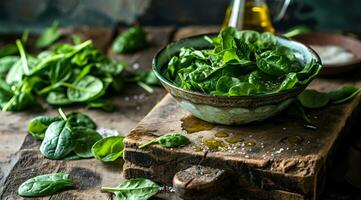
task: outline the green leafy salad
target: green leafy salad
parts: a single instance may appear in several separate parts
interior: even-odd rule
[[[213,49],[204,49],[182,48],[179,54],[171,58],[163,75],[171,82],[177,86],[187,90],[219,96],[246,96],[268,94],[275,93],[301,86],[307,85],[318,73],[321,67],[314,59],[304,65],[301,64],[292,50],[279,44],[276,37],[270,33],[260,33],[253,31],[237,31],[233,28],[229,27],[222,30],[216,38],[204,37],[213,45]]]

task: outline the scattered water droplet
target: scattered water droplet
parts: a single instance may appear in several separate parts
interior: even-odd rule
[[[206,138],[202,140],[202,144],[208,148],[210,150],[217,150],[228,147],[228,145],[226,145],[223,141],[211,138]]]
[[[307,128],[315,130],[316,128],[317,130],[317,127],[312,125],[309,125],[305,124],[304,126]]]
[[[222,138],[228,137],[230,135],[227,133],[223,132],[219,132],[215,134],[215,137]]]
[[[228,143],[232,144],[236,144],[236,143],[244,141],[243,140],[243,139],[239,137],[231,137],[223,139]]]
[[[300,136],[292,135],[294,136],[289,136],[282,139],[281,142],[290,144],[295,145],[301,145],[304,140],[301,136]]]
[[[256,143],[252,141],[246,141],[243,143],[245,147],[252,147],[256,145]]]
[[[193,149],[196,153],[197,152],[203,151],[203,148],[199,146],[194,146]]]
[[[134,63],[132,66],[133,69],[135,70],[139,69],[140,65],[139,63]]]
[[[247,152],[252,153],[256,153],[260,152],[260,148],[256,147],[250,147],[247,151]]]

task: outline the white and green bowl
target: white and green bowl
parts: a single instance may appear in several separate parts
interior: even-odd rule
[[[168,45],[157,53],[154,58],[152,63],[153,71],[167,91],[178,101],[180,106],[191,113],[196,117],[208,122],[227,125],[233,125],[244,124],[256,121],[261,121],[277,114],[283,110],[293,101],[295,97],[305,89],[307,85],[302,86],[272,94],[259,95],[255,96],[239,96],[235,97],[219,96],[214,96],[197,92],[185,90],[174,85],[162,75],[170,59],[175,55],[179,53],[181,48],[186,47],[191,47],[195,49],[208,49],[213,47],[204,38],[205,35],[200,35],[181,40]],[[314,59],[321,64],[319,56],[310,48],[298,42],[281,37],[277,37],[278,43],[293,50],[300,63],[304,65],[311,60]],[[216,35],[210,34],[211,38]]]

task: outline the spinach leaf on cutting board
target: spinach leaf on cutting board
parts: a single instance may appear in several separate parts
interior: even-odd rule
[[[40,150],[43,155],[48,158],[57,160],[61,159],[65,157],[71,152],[75,149],[75,145],[76,145],[74,138],[75,136],[73,132],[72,128],[69,122],[65,120],[60,120],[62,121],[56,121],[50,124],[45,133],[45,135],[42,144],[41,142]]]
[[[123,156],[124,146],[123,142],[124,138],[123,136],[112,136],[110,137],[104,138],[96,142],[92,147],[92,152],[95,158],[104,162],[109,162],[114,161]]]
[[[52,122],[63,120],[59,117],[40,116],[34,118],[29,122],[28,127],[28,132],[32,135],[37,139],[39,140],[43,140],[47,129],[50,125]]]
[[[68,187],[72,187],[73,186],[73,182],[69,179],[69,175],[64,173],[56,173],[52,174],[47,174],[34,177],[22,183],[18,189],[18,193],[20,196],[27,197],[35,197],[46,196],[54,194],[59,191],[64,189]]]
[[[75,136],[75,140],[76,144],[74,150],[75,154],[80,157],[83,158],[92,158],[93,156],[92,150],[92,146],[98,141],[102,139],[102,137],[96,130],[89,128],[79,126],[81,127],[74,127],[73,130]]]
[[[159,137],[149,141],[139,146],[139,148],[143,148],[153,144],[158,144],[166,148],[173,148],[186,145],[190,143],[190,140],[185,136],[181,134],[177,133],[168,133]]]
[[[110,192],[114,192],[119,200],[131,200],[129,199],[136,200],[146,200],[158,193],[159,189],[159,185],[152,181],[148,179],[141,178],[137,178],[135,179],[130,179],[125,181],[121,183],[116,187],[113,188],[109,187],[102,187],[101,190],[103,191]]]

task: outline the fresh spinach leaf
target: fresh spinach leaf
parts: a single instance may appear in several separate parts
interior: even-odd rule
[[[33,197],[48,196],[60,191],[68,187],[72,187],[74,185],[72,181],[70,179],[68,174],[62,173],[56,173],[52,174],[47,174],[34,177],[22,183],[18,189],[18,193],[20,196],[27,197]]]
[[[325,106],[329,103],[330,99],[328,95],[325,93],[319,92],[315,90],[306,90],[299,94],[297,98],[302,105],[303,106],[307,108],[321,108]]]
[[[253,84],[247,83],[240,83],[231,87],[228,93],[229,96],[249,96],[255,94],[256,94],[258,89]]]
[[[352,93],[347,96],[343,96],[345,97],[337,100],[332,101],[333,104],[340,104],[348,101],[352,99],[356,96],[361,93],[361,88],[359,88],[359,89]]]
[[[147,46],[148,45],[146,37],[146,34],[142,28],[138,26],[131,28],[117,37],[114,42],[112,46],[113,50],[117,53],[130,53],[141,49]]]
[[[72,126],[73,127],[84,127],[92,129],[96,129],[97,127],[95,122],[88,116],[84,114],[76,112],[72,112],[68,114],[67,113],[67,118],[69,122]]]
[[[54,21],[50,27],[44,30],[40,36],[37,40],[35,44],[36,47],[39,48],[44,48],[48,47],[59,39],[61,35],[60,34],[58,31],[58,25],[59,25],[58,21]]]
[[[356,88],[352,86],[345,86],[336,90],[328,92],[327,95],[328,95],[330,99],[333,104],[337,104],[345,102],[351,99],[355,96],[361,92],[361,89]]]
[[[143,148],[153,144],[158,144],[166,148],[173,148],[186,145],[190,143],[190,140],[185,136],[181,134],[177,133],[168,133],[143,144],[138,147],[139,148]]]
[[[98,141],[102,139],[102,137],[98,132],[93,129],[85,127],[78,126],[78,127],[73,128],[73,130],[75,137],[76,145],[74,151],[76,155],[82,158],[89,158],[93,157],[92,148],[93,145]]]
[[[134,179],[130,179],[125,181],[121,183],[116,187],[113,188],[109,187],[102,187],[101,190],[103,191],[110,192],[114,192],[117,196],[119,200],[131,200],[129,199],[135,200],[137,199],[146,200],[157,194],[160,188],[156,183],[148,179],[138,178]]]
[[[58,84],[62,82],[65,82],[71,78],[72,74],[72,67],[68,60],[64,59],[60,59],[50,70],[49,75],[49,79],[52,85]]]
[[[69,105],[73,103],[73,102],[68,99],[65,92],[57,91],[52,91],[47,95],[46,100],[50,105],[56,105],[60,106]]]
[[[222,76],[222,77],[218,79],[216,87],[217,92],[220,92],[226,94],[229,92],[230,88],[231,88],[236,85],[240,84],[240,80],[236,78],[227,76]]]
[[[292,72],[292,70],[293,60],[290,60],[287,56],[287,54],[283,54],[279,51],[275,50],[269,50],[260,54],[256,54],[256,59],[258,68],[265,73],[270,75],[277,76],[282,76]]]
[[[62,119],[59,117],[40,116],[34,118],[29,122],[28,127],[28,132],[38,140],[43,140],[47,129],[50,125],[50,124],[54,122]]]
[[[107,112],[110,112],[114,110],[115,109],[113,105],[109,102],[104,100],[95,100],[97,101],[88,102],[86,108],[90,109],[94,108],[99,109],[101,109]]]
[[[301,119],[307,124],[311,124],[311,121],[307,115],[303,107],[298,101],[294,101],[286,110],[286,113],[287,115],[297,117]]]
[[[68,97],[70,101],[75,102],[84,102],[93,100],[97,98],[98,98],[104,94],[103,82],[93,76],[89,75],[87,76],[86,76],[80,80],[76,80],[73,84],[67,84],[64,86],[68,87],[67,94]]]
[[[16,45],[14,44],[9,44],[1,48],[0,49],[0,57],[3,57],[13,55],[17,53],[18,51],[18,49]]]
[[[117,159],[123,155],[124,146],[123,142],[124,138],[123,136],[112,136],[110,137],[104,138],[98,141],[94,144],[92,148],[92,152],[95,158],[104,162],[109,162],[117,160]]]
[[[33,78],[28,78],[23,80],[20,85],[11,87],[13,88],[12,93],[11,91],[12,96],[9,100],[2,105],[2,109],[4,112],[9,111],[17,111],[22,110],[30,106],[32,106],[33,109],[37,108],[41,108],[41,106],[37,103],[36,98],[32,95],[31,91],[35,86],[38,82],[38,78],[36,77],[31,77]]]
[[[62,120],[60,121],[56,121],[50,124],[45,133],[45,136],[42,143],[41,142],[40,151],[46,158],[57,160],[64,158],[65,157],[71,152],[75,149],[74,132],[73,134],[72,128],[70,124],[67,120]]]
[[[15,63],[19,61],[19,57],[17,56],[8,56],[0,58],[0,75],[3,75],[8,72]]]
[[[8,101],[12,98],[13,94],[13,92],[10,85],[9,85],[4,81],[1,79],[0,80],[0,105],[2,109]]]

